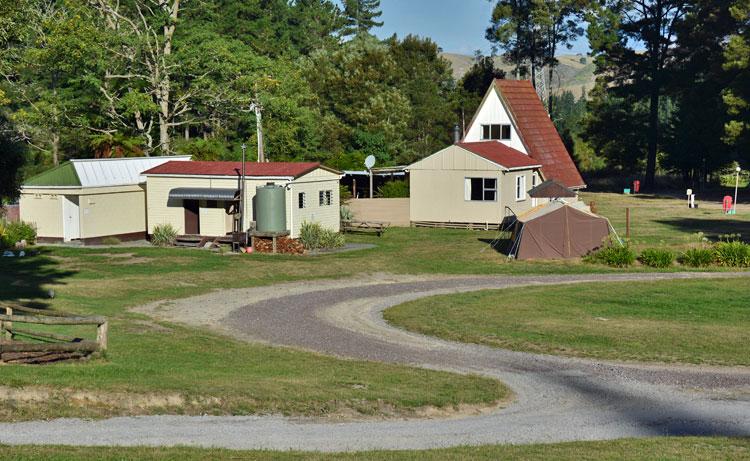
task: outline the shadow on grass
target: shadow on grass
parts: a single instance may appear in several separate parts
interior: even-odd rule
[[[657,223],[663,224],[682,232],[693,234],[699,232],[704,233],[705,237],[713,241],[718,241],[721,235],[730,234],[740,234],[742,240],[747,243],[750,243],[750,221],[743,221],[735,219],[707,219],[685,218],[668,218],[664,219],[656,220]]]
[[[483,243],[487,244],[496,252],[507,256],[511,248],[512,242],[511,238],[499,238],[495,239],[483,238],[479,238],[478,240]]]
[[[63,280],[70,277],[77,272],[70,270],[60,270],[59,263],[50,257],[49,250],[42,249],[36,254],[23,257],[0,257],[0,306],[5,302],[17,303],[40,309],[49,308],[51,296],[50,291],[54,286],[64,284]]]

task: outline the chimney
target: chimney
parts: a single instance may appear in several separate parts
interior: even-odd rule
[[[455,123],[453,130],[454,144],[459,144],[461,140],[461,130],[459,125]]]

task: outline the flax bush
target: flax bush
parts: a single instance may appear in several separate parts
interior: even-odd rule
[[[587,262],[605,264],[614,267],[626,267],[632,265],[636,259],[636,253],[630,248],[628,244],[623,245],[617,242],[612,242],[610,241],[601,248],[583,258]]]
[[[679,259],[680,263],[692,267],[706,267],[711,265],[714,261],[714,250],[708,240],[702,232],[698,232],[692,237],[696,240],[696,244],[691,248],[682,253]]]
[[[646,249],[642,251],[639,259],[644,265],[655,268],[664,268],[672,266],[675,259],[675,255],[672,251],[664,249]]]
[[[716,263],[722,266],[733,267],[746,267],[750,266],[750,245],[743,243],[738,234],[721,236],[721,241],[715,245],[714,254]]]
[[[306,250],[330,249],[337,248],[344,246],[345,240],[343,235],[330,229],[324,228],[318,223],[303,222],[301,226],[299,238]]]
[[[151,241],[152,245],[157,246],[170,246],[175,244],[178,233],[176,229],[170,224],[161,224],[156,226],[155,226],[151,237]]]

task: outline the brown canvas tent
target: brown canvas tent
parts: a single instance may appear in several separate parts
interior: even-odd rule
[[[555,259],[580,257],[601,246],[603,242],[609,235],[611,226],[607,219],[589,212],[583,208],[582,203],[569,204],[562,201],[553,201],[519,216],[514,228],[510,256],[514,256],[518,259]]]

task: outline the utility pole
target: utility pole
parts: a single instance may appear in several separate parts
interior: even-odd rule
[[[241,144],[242,154],[241,166],[240,197],[240,218],[239,231],[244,233],[245,198],[245,180],[246,172],[245,168],[246,158],[246,151],[247,147],[245,143]],[[245,240],[245,244],[247,243]]]
[[[251,108],[254,112],[256,117],[256,125],[258,148],[258,155],[257,162],[265,162],[264,145],[263,139],[262,118],[262,107],[258,101],[257,103],[257,94],[256,97],[256,102],[251,104]]]

